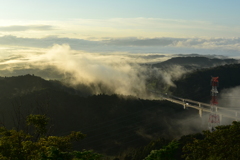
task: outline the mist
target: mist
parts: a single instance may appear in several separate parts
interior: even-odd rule
[[[238,86],[231,88],[222,90],[219,97],[220,97],[219,100],[219,105],[227,108],[231,108],[233,109],[240,110],[240,101],[239,97],[240,93],[240,86]]]
[[[56,78],[74,87],[80,84],[92,87],[92,94],[101,94],[99,93],[114,94],[131,95],[143,98],[151,98],[147,93],[147,79],[153,75],[163,83],[173,86],[172,78],[178,76],[183,73],[180,68],[176,67],[173,68],[165,71],[160,69],[152,68],[148,65],[144,65],[142,64],[151,63],[157,60],[159,61],[169,59],[171,56],[159,55],[130,55],[126,53],[114,53],[108,54],[92,53],[88,53],[84,51],[80,51],[72,50],[70,46],[66,44],[60,45],[56,44],[47,50],[40,53],[18,53],[5,58],[1,63],[1,76],[6,76],[7,72],[13,75],[31,74],[38,75],[46,79],[54,79]]]
[[[177,80],[187,73],[191,72],[192,70],[179,65],[170,65],[158,68],[151,65],[152,64],[162,62],[179,55],[163,54],[159,54],[155,53],[151,54],[145,54],[141,53],[137,54],[121,52],[101,53],[91,53],[84,51],[74,50],[67,44],[56,44],[51,47],[44,50],[32,50],[32,52],[20,52],[12,54],[7,57],[3,57],[0,66],[1,72],[0,76],[15,76],[27,74],[33,74],[48,80],[59,80],[72,87],[76,88],[80,85],[88,86],[91,94],[102,94],[100,93],[110,94],[131,95],[136,97],[150,99],[155,97],[149,94],[149,90],[164,93],[168,91],[169,86],[176,87],[173,81]],[[196,57],[201,55],[194,54],[189,55]],[[209,57],[211,55],[205,55],[205,57]]]
[[[132,59],[124,55],[118,54],[114,54],[109,55],[107,54],[103,55],[95,53],[89,53],[78,51],[72,50],[69,45],[63,44],[65,45],[55,45],[48,50],[42,54],[22,54],[17,56],[21,58],[7,60],[1,63],[4,70],[10,70],[13,74],[16,70],[33,69],[43,70],[50,69],[58,74],[62,76],[62,80],[74,86],[79,84],[90,85],[96,85],[94,95],[102,92],[106,92],[109,94],[117,93],[118,94],[139,96],[142,97],[146,91],[146,84],[145,86],[146,78],[146,67],[141,66]],[[98,84],[105,89],[100,88]]]

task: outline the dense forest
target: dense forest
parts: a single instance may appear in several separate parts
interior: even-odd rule
[[[9,136],[15,136],[24,135],[21,140],[31,142],[32,146],[29,145],[28,153],[38,150],[42,150],[40,157],[47,159],[59,156],[63,159],[80,159],[85,156],[85,159],[119,159],[123,160],[158,159],[221,159],[228,158],[233,159],[238,156],[238,152],[231,154],[227,152],[223,154],[224,147],[215,148],[223,143],[234,150],[238,145],[239,122],[235,122],[231,125],[219,126],[215,132],[201,131],[207,129],[207,121],[202,119],[198,115],[198,111],[193,109],[184,110],[182,106],[166,101],[161,100],[157,95],[150,99],[144,99],[130,95],[104,94],[91,95],[91,87],[82,84],[74,87],[57,80],[46,80],[37,76],[28,74],[26,75],[0,78],[0,119],[2,127],[0,141],[6,141],[6,145],[10,146],[18,142],[10,142]],[[228,64],[210,68],[198,68],[186,73],[174,81],[175,86],[164,87],[164,91],[170,94],[181,97],[205,102],[209,103],[210,97],[210,80],[211,76],[219,76],[220,80],[219,91],[240,85],[240,64]],[[153,84],[155,80],[148,79],[152,86],[156,86],[155,91],[161,93],[162,85]],[[47,138],[56,136],[56,145],[51,149],[52,142]],[[2,150],[0,154],[5,155],[17,155],[16,153],[12,154],[7,150]],[[65,144],[63,148],[71,148],[69,144],[73,145],[72,149],[63,149],[59,148],[59,144]],[[39,149],[39,143],[43,143],[48,149]],[[24,155],[26,152],[18,148],[20,152]],[[32,157],[25,157],[25,159],[35,159]],[[208,149],[203,148],[205,145],[209,145]],[[29,138],[25,136],[29,134],[33,136]],[[236,145],[231,146],[234,141]],[[72,134],[71,131],[77,131]],[[228,139],[231,141],[225,143]],[[19,145],[20,148],[25,145]],[[154,93],[148,92],[149,95]],[[217,141],[221,138],[221,142]]]

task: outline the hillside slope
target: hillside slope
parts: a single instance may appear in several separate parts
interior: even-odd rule
[[[45,114],[52,119],[49,134],[54,135],[63,135],[67,134],[71,131],[81,131],[87,135],[87,138],[81,142],[75,144],[75,147],[82,149],[94,149],[102,153],[106,153],[110,155],[115,155],[129,148],[133,148],[145,145],[152,140],[159,137],[172,138],[176,138],[186,134],[199,132],[206,128],[204,120],[199,118],[197,110],[192,109],[184,110],[182,106],[174,104],[170,102],[155,100],[146,100],[131,96],[109,95],[101,94],[97,95],[81,96],[84,91],[80,88],[76,89],[65,86],[60,81],[48,81],[32,75],[26,75],[15,77],[4,77],[0,78],[0,108],[1,112],[0,117],[1,124],[9,128],[13,127],[24,128],[23,123],[25,116],[32,113],[41,114]],[[170,88],[171,94],[181,97],[200,101],[209,102],[210,98],[210,82],[211,76],[219,76],[220,80],[219,91],[228,88],[240,85],[240,64],[231,64],[208,69],[203,69],[188,74],[180,80],[174,81],[177,87]]]
[[[190,69],[196,69],[205,68],[214,67],[227,64],[231,64],[238,63],[238,60],[234,59],[220,59],[216,58],[198,57],[174,57],[166,61],[159,63],[153,64],[152,67],[161,68],[166,68],[173,65],[179,65],[185,68]]]
[[[63,135],[67,134],[71,131],[81,131],[87,135],[87,138],[75,146],[78,148],[94,149],[100,152],[115,155],[130,147],[136,147],[145,145],[153,139],[160,137],[171,138],[178,137],[184,134],[199,132],[203,128],[194,126],[199,126],[201,122],[198,117],[197,111],[193,110],[183,110],[182,106],[176,105],[166,101],[152,100],[145,100],[130,96],[110,95],[106,95],[102,94],[83,97],[75,93],[73,88],[64,87],[57,82],[53,81],[47,81],[41,78],[30,75],[16,77],[7,77],[0,80],[5,85],[0,85],[0,90],[4,89],[7,92],[1,92],[0,99],[0,108],[1,112],[0,117],[1,123],[7,127],[23,128],[24,117],[29,114],[45,114],[52,119],[50,124],[53,124],[49,133],[53,135]],[[193,117],[193,121],[186,122]]]
[[[220,66],[216,67],[207,69],[197,70],[197,71],[186,74],[182,79],[174,81],[177,87],[173,87],[169,90],[171,91],[173,95],[181,97],[195,100],[202,101],[209,103],[211,95],[210,96],[211,85],[210,81],[212,76],[215,77],[219,77],[219,84],[218,89],[220,93],[223,89],[234,87],[240,85],[240,64],[231,64],[229,65]]]

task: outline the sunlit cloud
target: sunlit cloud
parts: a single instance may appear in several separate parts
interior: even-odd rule
[[[40,31],[49,30],[53,30],[54,28],[53,26],[47,25],[34,25],[24,26],[18,25],[14,25],[12,26],[0,26],[0,33],[1,31],[6,32],[11,32],[22,31],[35,30]]]
[[[233,28],[226,26],[221,26],[205,21],[197,21],[155,18],[112,18],[110,19],[74,19],[63,21],[6,21],[0,20],[0,55],[1,65],[0,69],[17,67],[17,64],[28,65],[24,66],[28,68],[30,63],[39,63],[43,55],[54,46],[61,45],[66,45],[71,48],[66,52],[72,51],[77,55],[86,54],[93,55],[102,61],[108,59],[112,61],[114,59],[128,61],[128,63],[156,63],[169,58],[174,54],[188,54],[197,53],[201,55],[223,55],[233,57],[238,57],[240,50],[240,38],[232,36],[239,32],[238,27]]]
[[[67,74],[70,79],[71,84],[77,84],[82,83],[88,85],[93,84],[97,84],[101,83],[109,88],[110,93],[129,94],[136,95],[144,93],[145,89],[145,74],[141,74],[146,70],[138,64],[133,62],[132,58],[122,55],[105,55],[82,52],[72,50],[69,45],[55,45],[50,48],[44,53],[39,55],[37,54],[19,54],[19,57],[11,57],[0,62],[0,66],[5,65],[9,70],[13,70],[17,67],[22,69],[35,68],[41,69],[45,69],[49,67],[56,69],[59,73],[63,74]],[[100,93],[97,89],[95,92]],[[138,84],[137,86],[134,84]]]
[[[0,46],[11,46],[15,47],[17,46],[22,47],[48,48],[56,44],[69,44],[73,50],[80,50],[89,52],[102,53],[124,52],[131,53],[163,53],[161,54],[169,53],[173,53],[177,54],[182,53],[188,53],[191,51],[192,53],[200,51],[200,52],[205,53],[214,51],[216,54],[222,52],[227,52],[230,56],[239,54],[240,50],[240,38],[175,38],[171,37],[165,38],[166,37],[146,38],[139,38],[135,37],[123,38],[111,38],[103,40],[91,40],[75,38],[64,38],[53,36],[42,38],[28,38],[18,37],[10,35],[0,37]]]
[[[2,35],[6,35],[6,33],[15,31],[15,36],[26,37],[33,37],[35,33],[35,38],[42,38],[47,36],[56,35],[59,37],[77,38],[90,39],[99,39],[112,38],[137,37],[143,38],[166,37],[182,38],[197,37],[234,37],[238,33],[240,33],[240,27],[236,26],[226,26],[215,24],[211,22],[205,21],[201,21],[172,19],[152,18],[148,18],[141,17],[137,18],[121,18],[99,19],[71,19],[63,21],[18,21],[6,21],[0,20],[0,32]],[[23,33],[20,31],[28,31],[33,34],[29,34]],[[38,34],[40,30],[42,35]]]

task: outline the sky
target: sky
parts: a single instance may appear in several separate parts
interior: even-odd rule
[[[140,1],[134,0],[129,1],[124,0],[120,1],[112,0],[57,0],[53,0],[49,1],[45,0],[10,0],[6,1],[2,1],[0,8],[1,12],[0,19],[0,52],[6,56],[12,52],[23,51],[30,52],[36,48],[44,50],[51,47],[55,44],[68,44],[74,50],[80,50],[88,52],[107,53],[115,52],[151,54],[151,53],[168,54],[192,54],[190,53],[204,54],[223,55],[231,57],[239,57],[240,45],[240,41],[239,37],[240,31],[240,11],[238,7],[240,5],[240,1],[236,0],[217,0],[210,1],[204,0],[200,1],[186,0],[181,1],[173,0],[166,1],[162,0],[144,0]]]
[[[147,63],[155,63],[162,60],[156,58],[156,56],[168,58],[176,54],[190,55],[194,54],[205,55],[213,55],[234,58],[240,58],[240,11],[238,7],[240,6],[240,1],[236,0],[214,0],[210,1],[204,0],[200,1],[186,0],[171,0],[167,1],[163,0],[124,0],[120,1],[112,0],[53,0],[49,1],[45,0],[12,0],[2,1],[0,7],[0,69],[3,69],[8,63],[8,68],[15,67],[19,64],[34,63],[39,60],[38,55],[46,54],[58,45],[61,48],[69,49],[72,54],[91,54],[98,56],[115,55],[119,59],[127,59],[132,62]]]

